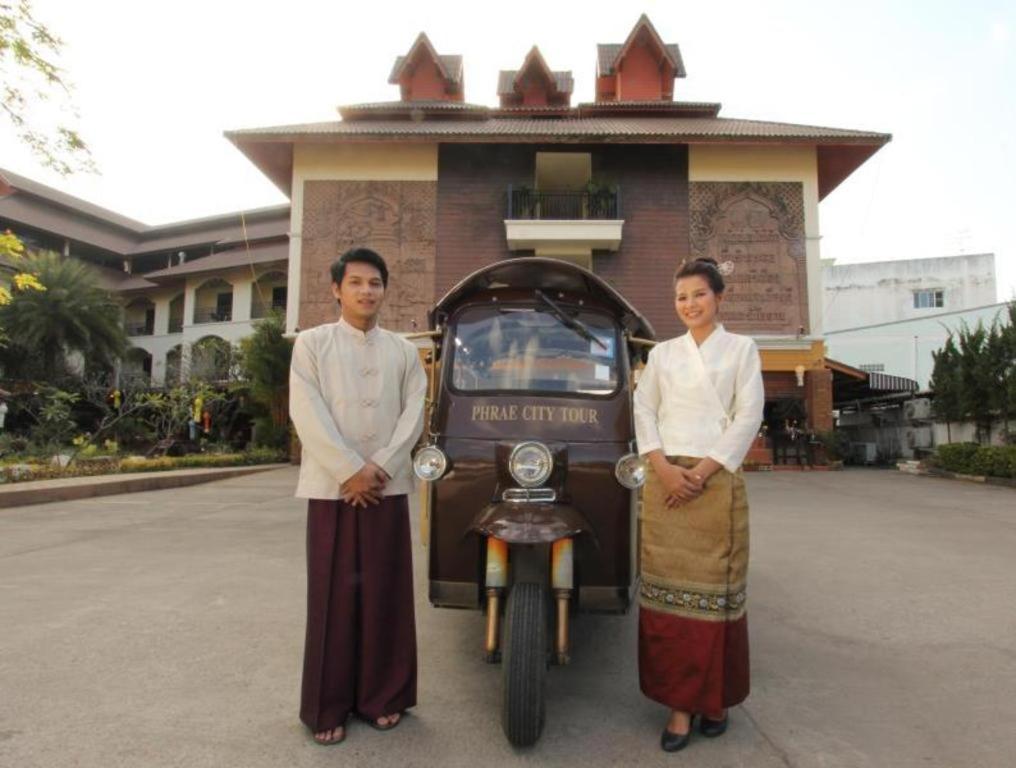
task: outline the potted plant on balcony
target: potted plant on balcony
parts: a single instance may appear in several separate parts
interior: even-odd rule
[[[600,219],[616,217],[617,213],[613,211],[616,195],[616,186],[603,180],[593,179],[586,184],[585,190],[588,201],[588,217],[592,219]]]
[[[539,219],[539,199],[537,190],[525,184],[516,186],[512,187],[511,191],[512,197],[512,213],[515,219]]]

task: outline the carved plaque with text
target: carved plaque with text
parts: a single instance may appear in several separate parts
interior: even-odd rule
[[[426,314],[435,299],[436,221],[436,183],[424,181],[306,181],[304,187],[301,257],[299,327],[303,329],[338,320],[339,311],[331,293],[329,267],[345,250],[355,246],[369,247],[382,255],[387,263],[390,277],[381,319],[382,327],[401,332],[426,329]]]
[[[692,257],[712,257],[719,263],[729,262],[734,270],[725,278],[726,288],[720,318],[729,331],[751,334],[795,335],[809,332],[807,277],[802,184],[798,182],[692,182],[690,188]]]

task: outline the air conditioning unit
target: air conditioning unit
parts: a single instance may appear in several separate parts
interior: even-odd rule
[[[864,464],[874,464],[877,460],[877,444],[868,442],[859,442],[850,444],[852,458],[855,463]]]
[[[904,403],[904,417],[907,421],[926,420],[931,418],[931,401],[927,398],[917,398]]]

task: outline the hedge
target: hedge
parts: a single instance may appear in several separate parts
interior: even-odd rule
[[[959,443],[940,446],[937,450],[935,463],[946,470],[962,474],[1008,478],[1016,478],[1016,446],[981,446],[975,443]]]

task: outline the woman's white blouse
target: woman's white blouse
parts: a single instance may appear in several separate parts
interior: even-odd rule
[[[661,449],[665,454],[714,459],[731,473],[738,469],[757,434],[763,417],[764,395],[760,356],[756,344],[750,337],[728,333],[719,324],[699,348],[689,333],[659,344],[652,349],[634,394],[635,427],[639,454]]]

